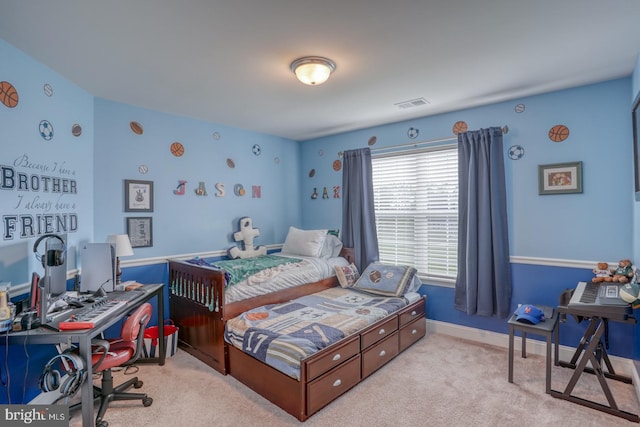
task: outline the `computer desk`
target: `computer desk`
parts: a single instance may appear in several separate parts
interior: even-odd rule
[[[164,337],[164,284],[143,285],[143,287],[138,289],[146,292],[129,301],[127,305],[115,310],[111,316],[98,322],[93,329],[55,331],[45,327],[41,327],[27,331],[9,332],[9,343],[26,345],[31,344],[57,344],[62,343],[78,345],[79,353],[84,358],[87,375],[86,379],[82,385],[81,390],[82,412],[82,425],[86,427],[95,425],[94,408],[92,357],[91,352],[92,340],[114,324],[118,322],[127,314],[144,303],[157,296],[157,320],[159,337]],[[158,357],[152,358],[141,358],[135,363],[157,363],[164,366],[165,356],[164,339],[158,339]]]
[[[635,324],[637,320],[632,317],[632,310],[628,307],[621,307],[617,310],[606,310],[598,306],[584,307],[568,306],[558,306],[558,314],[569,314],[590,321],[572,358],[569,362],[555,360],[559,366],[575,369],[564,391],[550,390],[551,396],[562,399],[611,414],[635,422],[640,422],[640,417],[636,414],[622,410],[618,407],[607,383],[606,378],[620,381],[631,384],[632,378],[615,373],[602,340],[606,326],[608,320],[624,323]],[[583,371],[596,375],[609,405],[606,405],[576,396],[572,393]],[[592,368],[586,366],[590,362]],[[558,334],[560,329],[558,324]]]

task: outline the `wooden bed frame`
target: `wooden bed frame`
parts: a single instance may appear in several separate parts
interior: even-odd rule
[[[349,336],[302,360],[299,381],[263,363],[257,359],[226,343],[223,337],[225,321],[237,316],[243,312],[262,305],[284,302],[338,285],[336,277],[224,305],[224,271],[177,261],[169,261],[170,309],[172,319],[179,328],[179,343],[180,347],[223,374],[230,374],[244,384],[301,421],[306,419],[363,380],[425,335],[426,331],[425,310],[425,297],[382,319],[359,332]]]
[[[225,276],[220,270],[206,266],[197,265],[181,261],[169,260],[169,295],[170,317],[179,328],[178,343],[181,348],[226,376],[228,372],[227,363],[227,346],[224,340],[224,325],[227,319],[231,319],[252,308],[268,304],[279,303],[336,286],[338,282],[335,276],[319,281],[231,303],[225,305]],[[352,248],[343,248],[340,255],[350,262],[354,262],[354,252]]]

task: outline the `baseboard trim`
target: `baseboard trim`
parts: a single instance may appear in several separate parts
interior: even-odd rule
[[[439,321],[427,319],[427,331],[435,333],[439,333],[476,342],[497,346],[508,350],[509,336],[505,334]],[[638,401],[640,402],[640,363],[630,359],[614,356],[609,356],[611,362],[616,373],[631,377],[632,381]],[[546,342],[527,337],[527,353],[543,356],[543,358],[546,354]],[[562,345],[559,348],[559,356],[561,360],[570,360],[575,352],[576,348]],[[520,336],[516,335],[514,338],[514,349],[520,349],[522,341]]]
[[[499,333],[435,320],[427,319],[427,330],[431,332],[443,334],[480,343],[484,343],[508,349],[509,338],[508,334]],[[616,373],[631,377],[633,381],[639,400],[640,400],[640,381],[638,371],[635,369],[634,360],[610,355],[609,357]],[[546,356],[546,343],[529,336],[527,339],[527,353],[543,356]],[[570,360],[577,348],[573,347],[560,345],[559,350],[560,360]],[[514,349],[521,349],[521,337],[517,334],[514,339]]]

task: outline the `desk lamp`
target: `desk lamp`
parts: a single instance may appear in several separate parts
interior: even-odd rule
[[[122,272],[120,268],[120,263],[119,258],[121,257],[134,255],[128,234],[121,234],[117,235],[108,235],[106,242],[114,245],[116,254],[116,285],[121,284],[121,276]]]

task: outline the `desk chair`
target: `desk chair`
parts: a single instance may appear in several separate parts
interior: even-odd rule
[[[102,372],[101,388],[94,386],[94,403],[100,403],[96,418],[96,427],[108,427],[108,422],[102,420],[110,402],[116,400],[136,400],[141,399],[144,406],[149,407],[154,400],[143,393],[124,393],[131,385],[135,388],[141,388],[144,383],[135,377],[116,387],[113,386],[112,368],[132,365],[140,356],[142,352],[144,330],[150,319],[152,312],[152,304],[146,303],[140,306],[127,318],[122,327],[120,338],[107,340],[94,340],[92,348],[92,364],[94,373]],[[80,408],[81,403],[71,406],[71,410]]]

